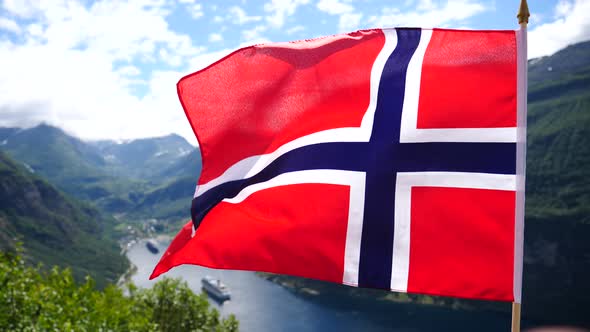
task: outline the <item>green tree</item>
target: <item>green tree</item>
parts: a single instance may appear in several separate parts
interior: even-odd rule
[[[238,331],[238,323],[233,315],[225,319],[221,319],[217,310],[211,307],[204,296],[194,294],[185,282],[174,279],[165,279],[155,284],[152,289],[139,289],[132,285],[128,287],[127,296],[121,289],[111,285],[102,290],[97,290],[94,281],[88,276],[83,284],[76,283],[69,269],[60,269],[56,267],[47,272],[39,267],[26,266],[21,256],[21,252],[0,252],[0,320],[0,330],[17,331],[207,331]]]
[[[209,304],[204,294],[198,295],[192,292],[186,283],[178,279],[164,279],[153,286],[153,289],[142,289],[132,296],[147,307],[152,309],[152,315],[153,321],[157,323],[160,331],[237,331],[237,321],[233,315],[225,320],[220,319],[218,311],[213,309],[209,309]]]

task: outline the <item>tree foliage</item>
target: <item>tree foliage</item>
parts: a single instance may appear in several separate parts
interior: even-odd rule
[[[48,270],[26,266],[19,251],[15,252],[0,252],[0,320],[0,330],[17,331],[220,331],[238,331],[238,322],[232,314],[226,319],[221,318],[217,310],[210,308],[204,294],[198,295],[192,292],[186,283],[176,279],[164,279],[156,284],[150,289],[140,289],[131,284],[125,292],[112,284],[102,290],[96,290],[93,278],[87,277],[83,284],[76,283],[70,270],[56,267]]]

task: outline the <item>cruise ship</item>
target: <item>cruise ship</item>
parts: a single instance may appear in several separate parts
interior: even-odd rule
[[[222,301],[229,300],[231,296],[230,292],[226,285],[225,285],[218,279],[209,276],[205,276],[207,277],[202,278],[202,289],[208,293],[212,297],[217,300]]]
[[[146,246],[149,251],[154,254],[160,253],[159,252],[159,248],[158,250],[157,243],[153,240],[149,240],[147,241],[146,242]]]

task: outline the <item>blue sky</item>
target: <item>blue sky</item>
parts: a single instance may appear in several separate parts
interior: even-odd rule
[[[231,1],[153,0],[121,1],[117,0],[83,1],[0,0],[0,126],[28,127],[44,122],[56,125],[77,136],[88,139],[110,138],[121,139],[155,136],[176,132],[196,143],[177,99],[175,85],[182,76],[199,69],[237,48],[251,44],[312,38],[365,28],[407,26],[482,29],[516,29],[517,24],[515,16],[520,0],[402,0],[398,1],[298,0]],[[548,55],[572,43],[590,39],[590,0],[537,0],[529,3],[532,14],[529,27],[529,57]]]

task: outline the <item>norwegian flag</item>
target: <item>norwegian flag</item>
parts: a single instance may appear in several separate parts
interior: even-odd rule
[[[306,41],[260,45],[240,49],[204,69],[179,80],[178,95],[201,147],[203,167],[192,204],[192,220],[178,234],[153,272],[151,279],[180,264],[195,264],[215,268],[263,271],[306,277],[350,285],[405,292],[519,302],[521,290],[524,183],[525,84],[521,74],[526,66],[520,31],[472,31],[404,28],[367,30]]]

